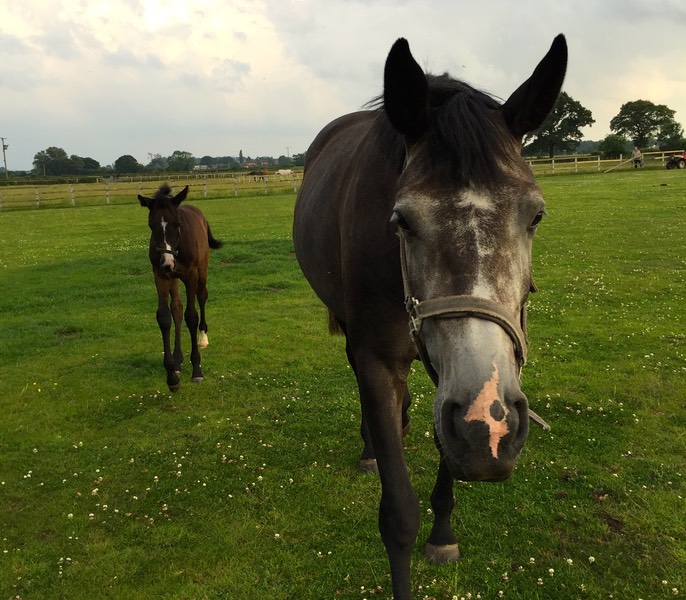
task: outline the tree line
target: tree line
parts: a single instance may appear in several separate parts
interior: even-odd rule
[[[33,159],[34,174],[48,176],[81,175],[96,175],[108,172],[120,174],[175,172],[190,172],[197,168],[205,170],[228,170],[246,168],[265,168],[303,166],[305,155],[249,158],[244,156],[241,149],[237,157],[229,156],[195,158],[191,152],[176,150],[169,157],[148,153],[148,164],[141,164],[131,155],[122,155],[111,165],[102,167],[95,159],[73,155],[69,156],[63,148],[50,147],[37,153]],[[658,105],[646,100],[634,100],[622,105],[619,112],[610,122],[611,133],[602,140],[590,144],[591,150],[606,158],[615,158],[628,152],[635,145],[641,149],[678,150],[686,149],[683,127],[674,119],[675,111],[664,105]],[[595,123],[591,111],[563,91],[549,116],[538,131],[528,135],[524,140],[523,153],[528,156],[541,155],[553,156],[557,154],[576,152],[582,141],[581,129]]]
[[[93,158],[69,155],[63,148],[52,146],[35,154],[33,161],[33,174],[45,176],[98,175],[107,173],[122,174],[174,172],[172,173],[189,172],[199,167],[205,170],[228,170],[246,168],[263,168],[304,166],[304,154],[296,154],[291,157],[281,156],[277,158],[269,157],[252,158],[243,154],[242,149],[237,157],[227,156],[213,157],[208,155],[198,158],[188,151],[175,150],[170,156],[148,153],[148,164],[141,164],[132,155],[126,154],[116,159],[112,165],[103,166]]]
[[[658,105],[646,100],[634,100],[622,105],[619,112],[610,122],[611,133],[595,144],[594,151],[606,158],[615,158],[636,146],[641,149],[654,148],[660,150],[682,150],[686,148],[686,141],[683,127],[674,119],[675,111],[664,105]],[[538,131],[527,136],[524,141],[524,155],[547,155],[551,158],[557,154],[577,151],[582,139],[581,128],[595,123],[591,111],[566,93],[562,92],[549,116]]]

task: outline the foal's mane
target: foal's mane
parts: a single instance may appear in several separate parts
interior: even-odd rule
[[[169,199],[172,192],[172,189],[169,183],[162,183],[159,188],[155,194],[154,199],[159,200]]]
[[[441,75],[427,74],[431,112],[428,129],[425,135],[427,150],[422,159],[426,163],[420,167],[428,172],[443,171],[458,185],[472,184],[487,187],[501,180],[504,166],[512,164],[519,154],[519,149],[506,126],[500,109],[501,103],[493,97],[445,73]],[[397,168],[401,170],[405,155],[405,146],[399,134],[392,135],[392,127],[383,110],[383,96],[379,96],[368,103],[368,107],[380,111],[375,126],[377,135],[382,136],[389,151],[387,156]]]

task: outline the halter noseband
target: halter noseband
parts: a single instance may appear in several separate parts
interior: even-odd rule
[[[431,361],[426,347],[421,338],[421,331],[424,318],[479,318],[493,322],[501,326],[513,342],[515,358],[520,372],[526,361],[528,345],[527,332],[527,313],[525,304],[520,308],[519,323],[514,319],[510,312],[501,305],[488,299],[470,295],[447,296],[421,301],[412,295],[410,287],[404,234],[399,230],[401,268],[406,308],[409,315],[409,329],[418,352],[428,374],[437,387],[440,378]],[[529,417],[545,429],[550,429],[549,425],[533,411],[529,408]],[[532,290],[536,289],[532,281]]]

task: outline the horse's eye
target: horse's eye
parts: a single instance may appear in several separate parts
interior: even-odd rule
[[[544,215],[546,214],[545,211],[540,211],[534,218],[530,226],[531,229],[534,229],[541,221]]]
[[[405,218],[402,214],[398,212],[394,212],[391,221],[393,223],[401,230],[405,232],[410,232],[411,230],[410,226]]]

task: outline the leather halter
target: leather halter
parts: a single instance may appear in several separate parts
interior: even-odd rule
[[[470,295],[447,296],[421,301],[412,295],[409,280],[404,233],[399,229],[401,268],[406,308],[409,315],[409,328],[420,358],[434,384],[438,387],[439,377],[431,361],[426,347],[421,337],[421,331],[424,318],[479,318],[493,322],[501,326],[513,342],[515,358],[520,372],[526,361],[528,346],[526,304],[522,305],[518,321],[514,319],[512,314],[501,305],[488,299]],[[533,411],[529,408],[529,417],[545,429],[550,429],[549,425]],[[532,281],[531,286],[533,292],[536,288]]]

